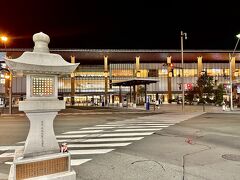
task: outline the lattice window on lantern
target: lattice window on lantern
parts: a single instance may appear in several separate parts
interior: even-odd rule
[[[54,96],[54,87],[55,77],[51,76],[31,76],[31,96],[34,97],[50,97]]]

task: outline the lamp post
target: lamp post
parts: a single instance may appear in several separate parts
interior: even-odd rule
[[[1,41],[3,42],[4,46],[5,49],[6,47],[6,42],[8,41],[8,37],[6,36],[1,36]]]
[[[232,80],[232,59],[234,56],[234,54],[238,45],[240,37],[240,33],[235,36],[238,38],[234,49],[232,53],[233,54],[229,54],[229,70],[230,84],[230,109],[232,112],[233,108],[233,96],[232,89],[233,91],[232,87],[232,83],[233,85]]]
[[[181,57],[182,71],[182,111],[184,111],[184,105],[185,101],[184,92],[184,69],[183,54],[183,38],[187,39],[187,33],[184,33],[182,30],[181,33]]]
[[[12,114],[12,73],[8,70],[9,71],[5,76],[5,83],[7,79],[8,80],[8,84],[7,82],[8,85],[7,90],[8,90],[9,102],[9,114]]]

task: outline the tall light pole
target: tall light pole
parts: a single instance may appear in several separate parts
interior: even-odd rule
[[[8,37],[6,36],[1,36],[1,40],[4,45],[4,48],[6,48],[6,44],[8,40]]]
[[[181,56],[182,70],[182,111],[184,111],[184,102],[185,104],[184,90],[185,86],[184,88],[184,69],[183,54],[183,38],[185,37],[186,40],[187,38],[187,33],[184,33],[182,30],[181,33]]]
[[[230,109],[232,112],[233,108],[233,96],[232,89],[233,91],[232,87],[232,83],[233,85],[232,80],[232,59],[234,56],[234,54],[238,45],[240,37],[240,34],[236,35],[237,39],[238,38],[234,49],[232,53],[233,54],[229,54],[229,70],[230,84]]]

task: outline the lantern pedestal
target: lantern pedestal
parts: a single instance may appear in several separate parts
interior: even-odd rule
[[[16,149],[15,153],[14,162],[10,169],[9,180],[27,179],[36,180],[43,180],[41,179],[50,180],[74,180],[76,179],[76,175],[75,171],[72,171],[70,167],[70,154],[68,153],[58,153],[45,155],[37,156],[33,157],[23,158],[23,149]]]
[[[70,153],[60,153],[60,149],[57,141],[55,135],[53,128],[53,121],[56,116],[58,111],[65,108],[65,101],[54,100],[52,101],[21,101],[19,104],[19,110],[25,112],[30,121],[30,129],[25,144],[24,148],[16,150],[12,167],[10,172],[9,179],[13,180],[33,178],[34,179],[47,179],[72,180],[76,180],[76,173],[71,169],[70,162]]]

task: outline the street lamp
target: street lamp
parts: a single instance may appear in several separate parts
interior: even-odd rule
[[[234,54],[238,45],[240,37],[240,33],[235,36],[238,38],[234,49],[232,53],[233,54],[229,54],[229,70],[230,84],[230,109],[232,112],[233,108],[233,100],[232,85],[232,64],[231,66],[232,62],[231,64],[232,59],[234,56]]]
[[[2,77],[4,78],[5,90],[5,94],[6,98],[5,96],[6,99],[8,95],[9,99],[9,114],[12,114],[12,75],[10,71],[8,70],[10,69],[0,67],[0,72],[4,73]],[[6,105],[6,100],[5,103]]]
[[[6,36],[1,36],[1,41],[3,42],[4,46],[5,49],[6,47],[6,42],[8,41],[8,37]]]
[[[181,56],[182,70],[182,111],[184,111],[184,102],[185,104],[184,90],[185,86],[184,88],[184,69],[183,54],[183,38],[187,39],[187,33],[184,33],[182,30],[181,33]]]

